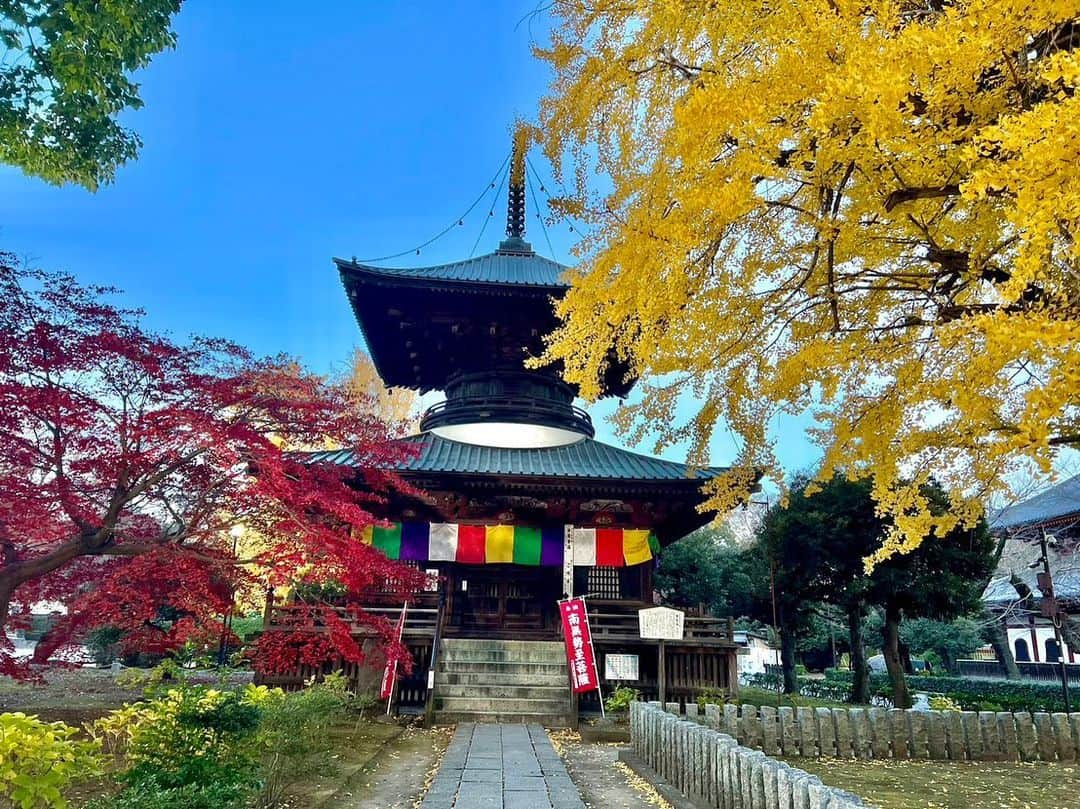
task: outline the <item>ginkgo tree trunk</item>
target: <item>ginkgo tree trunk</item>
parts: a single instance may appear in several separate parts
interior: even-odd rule
[[[661,447],[692,442],[692,460],[703,462],[716,425],[725,423],[738,438],[740,454],[731,474],[712,483],[710,506],[723,510],[745,496],[760,470],[783,480],[769,428],[778,413],[815,413],[823,482],[834,474],[873,475],[875,499],[892,518],[877,559],[977,521],[987,496],[1023,466],[1048,474],[1063,448],[1080,444],[1080,0],[916,2],[909,0],[751,0],[735,3],[628,0],[555,0],[552,42],[538,51],[555,72],[535,130],[569,188],[556,207],[591,226],[570,291],[557,306],[564,323],[536,363],[560,362],[586,398],[596,395],[614,358],[645,379],[643,399],[620,409],[617,419],[634,436],[652,435]],[[951,491],[951,509],[935,513],[922,493],[931,477]]]
[[[419,576],[354,538],[353,531],[374,522],[369,506],[403,483],[385,471],[402,459],[381,421],[358,407],[354,393],[307,373],[286,358],[257,359],[238,346],[221,340],[197,339],[184,346],[145,329],[140,314],[109,303],[109,290],[82,286],[69,276],[24,269],[2,254],[0,270],[0,673],[26,674],[28,669],[13,658],[7,635],[15,605],[23,616],[32,603],[59,600],[69,611],[50,647],[97,626],[116,625],[147,646],[165,652],[214,624],[238,592],[304,579],[338,581],[355,597],[377,581],[394,580],[406,588],[420,585]],[[319,652],[359,661],[360,649],[334,611],[316,617],[329,628]],[[288,447],[349,446],[364,460],[357,470],[314,464]],[[261,540],[250,556],[238,558],[228,532],[239,523]],[[384,621],[365,617],[357,607],[356,616],[384,631],[390,655],[404,655]],[[158,619],[164,606],[174,617],[164,626]]]

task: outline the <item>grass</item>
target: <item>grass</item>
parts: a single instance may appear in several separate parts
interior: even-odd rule
[[[85,668],[57,669],[44,671],[45,683],[19,682],[0,676],[0,712],[18,711],[38,716],[45,721],[62,721],[75,725],[101,717],[109,711],[143,698],[142,688],[123,688],[116,684],[116,678],[109,669]],[[237,685],[250,681],[250,672],[229,671],[227,675],[232,684]],[[216,672],[206,671],[197,673],[200,682],[215,683]]]
[[[745,686],[740,686],[738,693],[738,703],[743,704],[749,704],[757,706],[792,707],[852,707],[850,704],[843,702],[796,695],[780,694],[776,692],[763,689]]]
[[[1068,809],[1077,806],[1080,792],[1080,768],[1064,763],[901,761],[894,760],[860,761],[841,759],[798,759],[789,759],[790,764],[820,777],[827,785],[841,788],[857,794],[869,804],[884,809]]]

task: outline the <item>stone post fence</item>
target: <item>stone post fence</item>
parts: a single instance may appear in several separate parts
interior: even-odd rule
[[[631,742],[635,754],[654,771],[697,805],[719,809],[855,809],[865,806],[859,797],[845,791],[826,786],[817,777],[741,745],[730,735],[678,715],[678,703],[668,703],[669,712],[662,710],[659,703],[636,702],[630,706]]]
[[[762,751],[769,756],[881,759],[919,759],[965,761],[1050,761],[1073,762],[1080,760],[1080,713],[1032,713],[909,710],[876,708],[800,708],[742,705],[706,705],[703,716],[695,704],[686,707],[687,718],[733,737],[740,745]]]

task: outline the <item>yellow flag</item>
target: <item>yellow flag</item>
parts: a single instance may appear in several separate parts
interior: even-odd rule
[[[514,531],[512,525],[497,525],[495,526],[487,526],[485,531],[486,563],[513,563],[513,555]]]
[[[648,541],[649,530],[625,529],[623,533],[623,552],[626,565],[632,565],[642,563],[650,560],[652,556]]]

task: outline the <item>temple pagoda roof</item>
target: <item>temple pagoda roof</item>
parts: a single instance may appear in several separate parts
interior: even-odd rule
[[[1080,475],[1075,475],[1051,487],[1028,499],[1004,509],[992,522],[992,529],[1010,529],[1062,521],[1073,521],[1080,520]]]
[[[421,267],[383,267],[378,260],[333,259],[376,370],[386,386],[424,391],[445,390],[459,375],[501,371],[528,371],[538,376],[561,378],[563,367],[558,361],[542,369],[525,369],[526,360],[545,355],[545,337],[560,325],[553,304],[569,291],[569,267],[536,253],[525,239],[525,155],[515,142],[509,173],[506,237],[494,252],[453,262]],[[614,346],[600,382],[602,395],[626,396],[635,383],[628,362],[617,355]]]
[[[695,468],[685,464],[632,452],[591,439],[586,439],[564,446],[526,449],[490,447],[453,441],[429,432],[400,440],[414,449],[415,454],[403,461],[394,471],[410,473],[485,475],[569,479],[568,478],[646,482],[695,481],[699,483],[715,478],[727,470],[723,467]],[[351,449],[310,453],[311,461],[359,467],[359,462]]]
[[[349,287],[348,278],[351,273],[361,273],[369,276],[371,281],[384,278],[395,283],[410,280],[426,284],[435,283],[455,285],[508,285],[530,287],[545,287],[564,292],[569,286],[562,278],[569,268],[550,259],[531,252],[500,251],[452,263],[423,267],[386,267],[335,258],[335,262],[341,272],[345,286]]]

